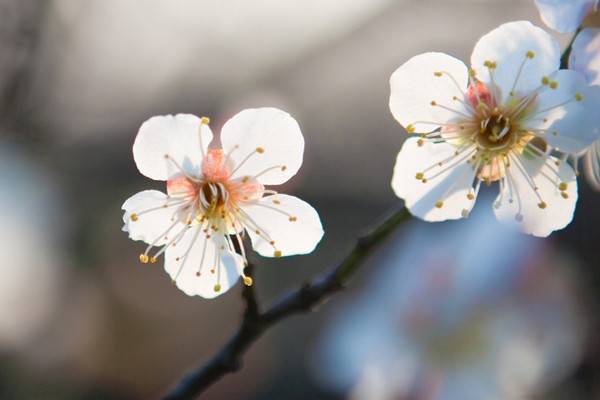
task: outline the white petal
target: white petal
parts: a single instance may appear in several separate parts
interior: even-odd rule
[[[147,190],[138,193],[126,200],[121,208],[126,211],[123,216],[124,225],[123,230],[129,233],[129,237],[134,240],[141,240],[147,243],[160,246],[166,243],[164,236],[172,232],[178,232],[184,227],[184,223],[176,223],[174,219],[177,209],[173,207],[163,208],[167,201],[167,195],[159,191],[153,190]],[[134,213],[138,219],[134,222],[131,218]]]
[[[247,109],[235,115],[223,125],[221,136],[221,140],[224,152],[229,158],[232,168],[237,170],[232,174],[232,178],[246,176],[253,177],[259,175],[258,181],[263,184],[280,184],[285,182],[297,172],[302,163],[304,147],[304,140],[297,122],[287,112],[274,108],[261,108],[257,109]],[[257,148],[263,151],[258,153]]]
[[[499,220],[516,226],[522,231],[535,236],[546,237],[553,231],[564,228],[572,220],[577,198],[577,184],[574,170],[565,162],[561,162],[559,166],[554,163],[558,160],[552,157],[538,157],[530,158],[520,157],[521,165],[539,189],[535,191],[523,171],[517,167],[517,163],[513,160],[509,172],[509,183],[499,195],[496,201],[497,205],[495,213]],[[562,182],[567,184],[566,192],[568,199],[563,198],[558,186]],[[546,202],[546,208],[542,209],[539,205],[541,201]],[[522,215],[522,220],[515,216]]]
[[[434,130],[457,118],[459,113],[467,113],[465,106],[459,101],[453,100],[455,97],[463,101],[468,82],[468,69],[462,61],[443,53],[430,52],[415,56],[406,62],[393,73],[390,79],[390,87],[391,91],[389,103],[390,110],[397,121],[406,128],[411,125],[415,128],[415,132],[426,133]],[[440,106],[432,106],[432,101],[436,102]],[[443,107],[449,107],[453,112]],[[441,71],[442,75],[438,76]]]
[[[251,221],[245,225],[251,239],[254,250],[263,256],[268,257],[275,257],[275,251],[280,251],[282,257],[297,254],[304,254],[312,252],[321,239],[324,233],[318,213],[312,206],[297,197],[280,194],[264,197],[252,204],[244,205],[242,210]],[[296,219],[290,222],[290,217]],[[274,241],[273,246],[269,241]],[[258,235],[255,230],[260,231]]]
[[[397,196],[404,199],[407,207],[412,214],[427,221],[441,221],[449,219],[460,219],[463,215],[463,210],[470,210],[471,201],[467,197],[472,187],[475,174],[471,165],[466,163],[463,155],[455,156],[456,147],[446,143],[437,143],[425,142],[422,147],[418,147],[418,138],[409,138],[405,142],[397,157],[392,180],[392,186]],[[425,173],[426,183],[416,178],[416,174],[424,171],[433,165],[434,167]],[[435,206],[438,201],[443,201],[443,206],[439,208]],[[437,163],[448,160],[441,167]]]
[[[600,28],[586,28],[577,35],[573,43],[569,61],[569,68],[583,73],[588,84],[596,85],[600,85]]]
[[[229,252],[225,244],[225,250],[218,249],[224,242],[222,237],[216,236],[207,240],[198,227],[188,230],[182,239],[174,246],[169,247],[165,253],[165,270],[180,290],[190,296],[198,295],[205,298],[214,298],[228,291],[238,280],[240,276],[236,266],[236,262],[242,265],[243,261],[239,255]],[[215,285],[220,284],[220,290],[215,292]],[[201,276],[196,276],[199,271]]]
[[[576,71],[568,70],[560,70],[550,75],[550,79],[558,83],[557,89],[546,88],[538,95],[537,106],[540,111],[549,110],[536,115],[537,119],[545,118],[548,122],[540,121],[532,126],[544,129],[544,136],[549,145],[561,151],[571,153],[578,153],[588,146],[600,136],[600,113],[597,112],[597,108],[600,103],[600,86],[587,86],[582,74]],[[575,99],[575,95],[580,96],[581,102]]]
[[[534,0],[537,7],[540,13],[541,19],[550,27],[558,32],[562,33],[573,32],[578,28],[587,12],[597,0]]]
[[[583,158],[583,163],[586,174],[586,177],[589,183],[596,191],[600,191],[600,139],[592,144],[587,150]]]
[[[558,44],[551,35],[527,21],[518,21],[502,25],[482,37],[475,46],[471,59],[471,65],[477,74],[477,78],[487,85],[493,81],[502,91],[502,97],[501,102],[505,102],[511,91],[518,95],[527,95],[541,84],[542,77],[550,74],[559,68],[560,52]],[[492,77],[488,68],[483,64],[487,61],[495,62],[497,66]],[[529,59],[526,54],[533,51],[534,57]]]
[[[181,168],[191,175],[200,173],[203,157],[213,136],[207,124],[202,124],[200,118],[189,114],[178,114],[176,115],[155,116],[143,123],[138,133],[133,146],[134,159],[140,172],[151,179],[158,180],[169,180],[183,175]],[[164,158],[167,153],[170,159]]]

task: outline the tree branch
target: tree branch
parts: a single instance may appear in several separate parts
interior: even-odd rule
[[[322,278],[312,282],[307,282],[300,288],[290,293],[279,301],[264,313],[260,313],[256,299],[253,287],[245,287],[243,294],[246,304],[246,309],[241,327],[215,357],[197,371],[186,377],[173,392],[166,396],[164,400],[186,400],[193,399],[226,374],[238,371],[242,366],[242,359],[247,349],[268,329],[279,321],[293,314],[309,311],[324,300],[343,288],[350,277],[362,264],[372,249],[378,245],[400,226],[410,218],[410,214],[406,208],[402,207],[391,214],[364,236],[359,237],[354,247],[343,261]]]

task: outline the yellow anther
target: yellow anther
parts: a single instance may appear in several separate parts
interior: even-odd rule
[[[281,167],[281,170],[284,171],[287,169],[287,165],[286,167],[285,165]]]
[[[532,59],[534,58],[535,54],[533,51],[527,51],[526,56],[527,58]]]
[[[466,209],[463,209],[461,213],[462,217],[464,218],[468,217],[469,213],[470,212]]]
[[[420,139],[417,141],[418,147],[422,147],[424,144],[424,143],[423,139]]]
[[[138,220],[138,218],[137,214],[133,213],[135,214],[131,214],[130,219],[134,222]]]
[[[146,254],[140,254],[139,258],[142,263],[147,263],[149,258],[148,257]]]
[[[172,280],[171,282],[174,286],[175,285],[177,284],[176,280]]]
[[[273,240],[269,242],[271,244],[269,245],[274,245],[275,244],[275,240],[274,242]]]
[[[583,96],[579,93],[576,93],[574,96],[575,100],[577,101],[581,101],[583,100]]]
[[[294,217],[290,217],[289,220],[290,222],[294,222],[297,221],[297,217],[293,216]]]
[[[242,183],[244,183],[248,182],[249,178],[250,180],[249,176],[244,176],[243,180],[242,178]]]
[[[557,81],[553,81],[549,83],[549,87],[552,89],[556,89],[558,87],[558,83]]]
[[[251,286],[253,282],[251,278],[247,276],[243,277],[244,284],[247,286]]]
[[[490,69],[496,69],[497,65],[496,62],[493,62],[488,60],[484,62],[484,66]]]
[[[443,204],[444,204],[443,201],[439,200],[441,201],[437,201],[435,204],[435,207],[440,208],[442,208]]]
[[[278,250],[277,249],[274,253],[274,257],[279,258],[282,256],[282,252]]]
[[[436,106],[437,105],[436,101],[431,101],[430,105],[431,103],[431,106]]]
[[[207,117],[202,117],[201,120],[201,124],[209,125],[208,124],[210,123],[210,119]]]
[[[264,153],[264,148],[260,147],[258,147],[257,146],[256,151],[261,154]]]
[[[558,187],[559,189],[559,190],[563,191],[567,190],[568,186],[569,185],[565,182],[561,182]]]
[[[511,97],[515,95],[514,91],[510,91],[509,94]]]
[[[470,69],[469,72],[470,77],[475,77],[476,75],[476,71],[474,69]]]
[[[545,76],[543,76],[542,79],[542,83],[543,85],[547,85],[551,82],[550,81],[549,77]]]
[[[416,179],[421,180],[424,178],[424,173],[420,172],[419,171],[416,175]]]
[[[156,261],[156,259],[157,258],[154,257],[150,258],[150,262],[153,263],[157,262]]]
[[[281,202],[279,200],[275,199],[273,201],[274,204],[281,204]]]
[[[440,72],[434,72],[434,75],[437,77],[441,77],[442,75],[442,73]]]
[[[468,195],[467,193],[467,197],[469,200],[473,200],[475,198],[474,194],[470,193]]]
[[[542,203],[541,201],[538,205],[538,206],[540,209],[544,209],[548,206],[547,205],[546,203],[542,201]]]
[[[567,193],[563,191],[562,193],[561,191],[561,195],[564,199],[568,199],[568,197],[569,197]]]
[[[219,292],[221,290],[221,286],[220,284],[216,284],[215,286],[214,284],[214,290],[215,292]]]
[[[410,124],[405,127],[407,128],[405,128],[408,133],[414,133],[415,129],[415,127],[411,124]]]

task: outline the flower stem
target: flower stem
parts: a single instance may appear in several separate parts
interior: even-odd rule
[[[180,400],[193,399],[226,374],[235,372],[241,369],[245,352],[265,331],[278,322],[287,317],[297,313],[309,311],[336,292],[343,289],[349,278],[358,270],[372,250],[380,244],[393,232],[404,223],[410,219],[411,215],[404,206],[399,209],[393,211],[378,224],[364,235],[358,238],[354,247],[338,265],[331,268],[325,276],[310,282],[306,282],[303,286],[284,297],[263,313],[260,312],[253,287],[244,287],[243,296],[246,302],[246,309],[242,323],[239,329],[220,351],[209,362],[187,377],[168,395],[163,399],[168,400]]]
[[[568,63],[573,44],[575,39],[579,33],[582,29],[581,25],[573,35],[569,43],[563,52],[560,59],[560,69],[568,69]]]

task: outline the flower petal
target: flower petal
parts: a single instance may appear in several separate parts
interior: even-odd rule
[[[265,257],[286,256],[297,254],[304,254],[312,252],[321,239],[324,233],[318,213],[311,205],[296,197],[282,194],[268,196],[244,206],[242,210],[248,221],[246,228],[251,239],[254,250]],[[281,254],[276,254],[277,250]]]
[[[302,163],[304,147],[304,140],[297,122],[287,112],[274,108],[245,109],[234,116],[224,124],[221,134],[221,140],[223,149],[230,162],[231,179],[246,176],[251,178],[256,177],[261,184],[280,184],[285,182],[297,172]]]
[[[512,160],[513,165],[508,170],[508,184],[504,186],[496,200],[495,214],[499,220],[518,227],[523,232],[541,237],[545,237],[555,230],[563,229],[572,220],[577,198],[577,184],[574,170],[565,162],[559,162],[559,166],[555,165],[558,160],[553,157],[544,156],[528,158],[524,157],[519,158],[521,169],[517,161]],[[562,183],[567,184],[562,192],[558,186]],[[532,187],[533,182],[537,190]],[[540,207],[542,200],[544,205]]]
[[[405,142],[397,157],[392,180],[392,186],[397,196],[404,199],[407,207],[412,214],[427,221],[441,221],[449,219],[458,219],[463,217],[463,210],[470,210],[472,203],[467,197],[471,190],[475,176],[472,165],[467,163],[465,156],[455,156],[456,147],[446,143],[436,143],[426,142],[419,146],[417,138],[408,138]],[[416,178],[416,174],[428,170],[423,177],[428,178],[426,184]],[[436,208],[437,201],[443,201],[443,205]],[[438,162],[443,162],[443,166],[439,166]]]
[[[170,232],[179,232],[184,226],[183,222],[176,223],[174,217],[176,213],[176,208],[172,207],[164,207],[167,203],[168,196],[159,191],[153,190],[147,190],[138,193],[126,200],[122,206],[122,208],[125,212],[123,216],[124,225],[123,230],[129,233],[129,237],[134,240],[141,240],[149,244],[160,246],[168,242],[163,238]]]
[[[410,131],[425,133],[430,132],[457,118],[459,113],[466,113],[466,108],[460,101],[452,100],[456,98],[463,101],[468,82],[468,69],[462,61],[443,53],[430,52],[415,56],[398,68],[392,75],[390,79],[391,93],[389,103],[390,110],[398,122]],[[432,101],[439,105],[433,106]]]
[[[596,85],[600,85],[600,28],[586,28],[577,35],[573,43],[569,61],[569,68],[583,73],[588,84]]]
[[[600,191],[600,140],[597,140],[588,148],[583,157],[583,162],[584,168],[586,172],[586,177],[589,183],[596,191]]]
[[[191,175],[200,173],[203,158],[207,151],[208,146],[213,136],[207,124],[203,124],[201,119],[191,114],[179,114],[175,115],[155,116],[144,122],[140,128],[133,146],[134,159],[140,172],[151,179],[158,180],[168,180],[180,177],[186,172]],[[170,158],[165,158],[166,154]]]
[[[544,119],[535,124],[535,122],[530,126],[544,129],[545,138],[549,145],[563,152],[576,153],[587,147],[600,136],[600,113],[597,112],[597,108],[600,103],[600,86],[588,86],[585,81],[583,75],[577,71],[569,70],[560,70],[550,75],[550,79],[558,84],[555,89],[548,87],[540,92],[537,99],[538,119]]]
[[[504,103],[512,90],[517,95],[528,95],[536,88],[540,86],[542,77],[550,74],[559,68],[560,52],[558,44],[551,35],[527,21],[519,21],[504,24],[485,35],[479,40],[474,49],[471,59],[471,66],[476,71],[478,79],[488,86],[494,83],[502,90],[502,99],[496,99]],[[492,77],[489,69],[485,66],[486,62],[493,62],[497,64]]]
[[[239,279],[240,275],[235,264],[243,265],[243,260],[240,256],[229,251],[222,236],[216,236],[207,240],[200,228],[196,227],[195,229],[191,229],[178,241],[176,246],[169,247],[165,253],[165,269],[178,288],[189,296],[198,295],[205,298],[214,298],[228,291]],[[215,291],[215,285],[220,285],[219,291]],[[225,249],[219,249],[223,245]]]
[[[594,4],[598,2],[596,0],[534,0],[540,14],[542,20],[550,27],[560,33],[574,32],[579,27],[585,15]]]

